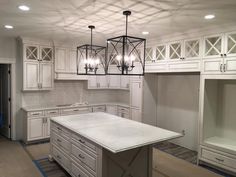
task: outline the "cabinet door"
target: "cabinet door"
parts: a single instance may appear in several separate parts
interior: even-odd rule
[[[181,58],[182,56],[182,42],[173,42],[175,43],[170,43],[169,46],[169,59],[172,60],[177,60]]]
[[[106,108],[106,112],[112,114],[113,115],[117,115],[117,106],[115,106],[107,105]]]
[[[34,119],[29,119],[28,122],[28,140],[35,140],[44,138],[44,118],[32,118]]]
[[[156,48],[156,61],[162,61],[166,59],[167,50],[165,49],[167,48],[166,45],[158,45]]]
[[[225,52],[227,56],[236,56],[236,32],[231,32],[233,33],[227,33],[225,36]]]
[[[129,76],[121,76],[120,83],[120,88],[123,89],[129,89],[130,85],[130,80]]]
[[[23,48],[24,52],[23,51],[24,55],[24,60],[31,61],[35,61],[39,60],[39,46],[37,45],[32,45],[24,44],[24,50]]]
[[[97,76],[97,80],[98,88],[104,89],[102,88],[108,88],[108,84],[107,77],[105,76]]]
[[[222,74],[223,70],[223,59],[219,58],[215,58],[217,59],[206,59],[202,60],[202,73],[207,74]]]
[[[55,71],[60,73],[60,72],[64,73],[62,72],[66,72],[66,66],[67,50],[64,48],[56,48],[55,53]]]
[[[44,121],[45,127],[45,131],[44,129],[45,133],[45,138],[51,137],[50,136],[50,118],[48,117],[49,118],[44,118],[45,123]]]
[[[145,62],[150,62],[156,59],[153,58],[153,48],[149,47],[147,49],[146,47],[145,54]]]
[[[40,60],[46,62],[53,62],[53,48],[52,47],[44,46],[40,46]]]
[[[132,81],[130,87],[130,103],[131,108],[136,108],[141,109],[142,105],[142,82],[140,81]]]
[[[38,90],[39,88],[39,62],[37,61],[35,62],[24,62],[24,67],[23,71],[24,69],[23,86],[23,90]]]
[[[213,36],[209,36],[204,38],[204,58],[212,58],[221,57],[221,55],[223,52],[223,35],[215,35]]]
[[[234,57],[225,57],[224,59],[224,63],[223,70],[225,74],[236,74],[236,58]]]
[[[185,40],[184,43],[184,58],[188,60],[191,59],[200,59],[200,39],[194,39],[190,40]]]
[[[141,109],[137,109],[133,108],[131,110],[131,119],[138,122],[142,122],[142,114]]]
[[[68,69],[70,73],[77,73],[77,69],[76,54],[76,50],[69,50],[69,67],[68,65],[69,68]]]
[[[116,75],[111,75],[107,76],[109,79],[109,88],[119,89],[120,87],[120,76]]]
[[[48,63],[42,62],[40,64],[40,78],[41,88],[46,90],[50,89],[49,90],[53,88],[53,67],[52,63]]]
[[[96,89],[97,87],[97,77],[95,76],[88,76],[88,89]]]

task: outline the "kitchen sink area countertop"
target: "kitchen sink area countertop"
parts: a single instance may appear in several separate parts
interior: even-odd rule
[[[115,102],[109,103],[92,103],[90,104],[86,102],[82,103],[78,103],[68,104],[49,105],[40,105],[30,106],[22,107],[23,110],[28,112],[31,111],[45,110],[58,109],[70,108],[85,107],[95,106],[104,105],[118,105],[124,107],[128,107],[126,108],[131,107],[127,104],[121,103],[113,103]]]

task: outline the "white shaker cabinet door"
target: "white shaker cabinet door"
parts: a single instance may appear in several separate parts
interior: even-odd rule
[[[97,76],[97,80],[98,88],[103,89],[108,88],[108,85],[107,76],[103,75],[105,76]]]
[[[141,109],[142,105],[142,82],[140,81],[132,81],[131,84],[130,92],[131,96],[130,98],[131,100],[130,99],[131,106],[132,108],[136,108]]]
[[[39,86],[38,88],[39,80],[39,63],[37,62],[24,62],[24,77],[23,86],[23,90],[38,90]]]
[[[120,88],[123,89],[129,89],[130,85],[130,80],[129,76],[121,76],[120,81]]]
[[[58,72],[66,72],[66,66],[67,52],[66,48],[56,48],[55,51],[55,71]]]
[[[28,140],[35,140],[44,138],[44,124],[43,122],[44,118],[32,118],[34,119],[29,119],[28,122]]]
[[[131,110],[131,119],[138,122],[142,122],[142,113],[141,109],[137,109],[133,108]]]
[[[77,66],[76,57],[77,53],[76,55],[76,50],[69,50],[69,72],[72,73],[77,73]]]
[[[108,76],[109,78],[109,88],[119,89],[120,87],[120,76],[116,75],[112,75]]]
[[[88,89],[96,89],[97,87],[97,77],[95,76],[88,76]]]
[[[42,84],[41,88],[42,86],[42,89],[46,89],[49,90],[53,88],[53,65],[50,63],[40,63],[40,83]]]

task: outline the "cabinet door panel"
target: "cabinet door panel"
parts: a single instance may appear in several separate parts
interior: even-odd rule
[[[77,72],[77,68],[76,55],[76,50],[70,50],[69,53],[69,72],[72,73],[76,73]]]
[[[118,88],[116,89],[120,88],[120,77],[121,76],[112,75],[108,76],[109,78],[109,88]]]
[[[40,60],[46,62],[53,62],[53,48],[51,47],[44,46],[40,46]]]
[[[223,62],[222,64],[222,59],[218,58],[220,59],[204,59],[202,62],[203,66],[202,67],[202,72],[205,74],[221,74],[222,72],[222,68]]]
[[[42,85],[42,89],[52,89],[53,85],[53,71],[52,67],[53,67],[51,63],[40,63],[40,71],[41,77],[40,81]]]
[[[227,56],[236,56],[236,32],[232,33],[227,33],[225,36],[225,49]]]
[[[205,37],[204,40],[204,58],[207,58],[222,57],[220,56],[223,52],[223,35],[216,35],[214,36]]]
[[[150,48],[146,48],[145,53],[146,51],[145,56],[145,61],[147,62],[151,62],[153,59],[154,61],[153,56],[153,48],[149,47]]]
[[[66,60],[67,56],[66,56],[67,54],[65,53],[67,53],[65,48],[56,48],[55,59],[55,71],[58,72],[66,72]]]
[[[37,45],[29,45],[25,44],[24,47],[24,60],[33,61],[37,61],[39,58],[39,46]]]
[[[140,109],[136,109],[132,108],[131,111],[131,119],[138,122],[142,122],[142,113]]]
[[[156,48],[156,61],[161,61],[166,59],[166,52],[167,54],[166,49],[166,45],[158,45]]]
[[[108,88],[108,84],[107,77],[105,76],[97,76],[97,80],[98,88]]]
[[[131,87],[130,91],[131,97],[130,104],[131,102],[131,107],[133,108],[137,108],[141,109],[142,105],[142,84],[141,86],[142,82],[140,81],[133,81],[132,83],[131,81],[131,86],[129,87]]]
[[[25,62],[24,65],[24,88],[22,89],[27,90],[36,90],[40,88],[38,88],[39,78],[39,63],[37,62]]]
[[[173,60],[180,59],[182,54],[182,42],[177,42],[173,43],[170,43],[169,46],[169,59]]]
[[[95,76],[88,76],[88,89],[96,89],[97,87],[97,77]]]
[[[199,59],[200,57],[200,39],[195,39],[191,40],[186,40],[184,43],[184,57],[187,59]]]
[[[130,80],[129,76],[121,76],[120,79],[120,88],[123,89],[129,89],[130,85]]]
[[[33,140],[40,139],[44,138],[44,127],[43,118],[36,118],[28,120],[28,140]]]
[[[224,64],[225,62],[224,68],[224,72],[228,74],[236,74],[236,58],[228,58],[228,57],[224,59]]]

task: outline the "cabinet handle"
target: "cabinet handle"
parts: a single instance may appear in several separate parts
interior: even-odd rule
[[[226,72],[226,64],[224,64],[223,67],[223,71]]]
[[[75,109],[72,111],[77,112],[79,111],[79,109]]]
[[[222,68],[223,66],[223,64],[221,64],[220,67],[220,72],[223,72]]]
[[[61,159],[61,157],[59,155],[55,156],[59,159]]]
[[[80,157],[78,158],[84,159],[85,157],[81,154],[77,155]]]
[[[57,142],[63,142],[59,139],[57,139]]]
[[[221,54],[219,55],[222,57],[225,55]]]
[[[225,162],[224,161],[223,159],[215,158],[217,160],[221,162]]]
[[[53,114],[57,113],[58,112],[52,111],[48,113]]]
[[[225,58],[227,55],[228,54],[224,54]]]
[[[36,116],[40,115],[40,113],[34,113],[31,115]]]
[[[83,144],[85,144],[85,141],[84,141],[80,139],[79,142]]]

